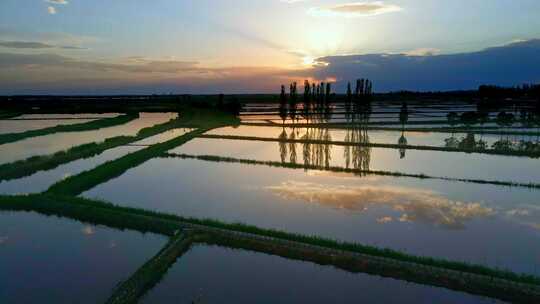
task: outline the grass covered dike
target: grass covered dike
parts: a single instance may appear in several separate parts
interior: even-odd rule
[[[521,157],[540,158],[540,152],[516,151],[509,151],[490,149],[467,149],[447,147],[443,147],[419,145],[404,145],[380,143],[362,143],[341,141],[321,140],[288,139],[270,138],[265,137],[247,136],[225,135],[211,135],[205,134],[200,136],[200,138],[233,140],[246,141],[274,142],[283,143],[313,144],[343,146],[360,146],[376,148],[397,149],[416,150],[427,151],[472,153],[493,155],[512,156]]]
[[[515,187],[521,187],[533,189],[540,189],[540,184],[536,183],[520,183],[508,181],[486,180],[457,178],[447,177],[431,176],[423,174],[413,174],[398,172],[374,170],[367,170],[347,168],[331,166],[332,167],[326,167],[313,165],[297,164],[288,162],[284,163],[276,161],[263,161],[248,159],[242,159],[230,157],[225,157],[210,155],[196,155],[184,154],[166,153],[161,156],[164,157],[203,160],[201,161],[236,163],[250,165],[258,165],[281,168],[311,170],[328,171],[342,173],[347,173],[363,175],[374,175],[400,177],[407,177],[423,179],[434,179],[455,182],[462,182],[480,184],[488,184],[500,186]]]
[[[125,145],[147,138],[178,127],[181,121],[176,119],[165,123],[145,128],[139,131],[136,136],[120,136],[109,138],[99,143],[90,143],[77,146],[64,151],[60,151],[50,155],[35,156],[27,159],[0,165],[0,181],[15,179],[31,175],[39,171],[51,170],[63,164],[80,159],[88,158],[100,154],[106,150]]]
[[[128,170],[135,167],[176,147],[204,133],[213,128],[220,127],[237,123],[237,118],[231,115],[217,111],[206,111],[200,110],[193,112],[187,111],[181,115],[185,117],[178,126],[195,128],[195,130],[183,135],[168,141],[152,145],[144,149],[129,154],[118,159],[109,161],[95,168],[67,178],[52,185],[46,192],[67,195],[78,195],[98,185],[121,175]]]
[[[175,236],[178,231],[186,228],[210,234],[210,238],[204,238],[200,241],[253,250],[275,254],[282,254],[276,250],[276,241],[281,242],[288,241],[323,248],[384,258],[429,267],[438,267],[444,274],[444,269],[457,271],[465,274],[478,275],[526,285],[531,287],[519,294],[524,297],[529,292],[537,292],[540,285],[540,277],[463,262],[412,255],[389,249],[322,238],[315,236],[302,235],[271,229],[265,229],[241,223],[228,223],[211,219],[198,219],[134,208],[117,206],[107,202],[80,198],[75,196],[95,186],[122,174],[126,171],[154,157],[165,155],[167,151],[202,134],[209,129],[239,123],[236,118],[210,110],[189,110],[182,114],[183,120],[177,123],[176,127],[184,127],[199,128],[197,130],[163,143],[157,144],[115,160],[106,163],[93,169],[71,177],[54,185],[46,193],[22,196],[0,196],[0,210],[11,211],[37,212],[44,215],[64,217],[98,225],[105,225],[115,228],[162,234],[171,237]],[[282,256],[303,260],[308,260],[325,265],[330,264],[345,269],[353,267],[354,260],[349,259],[331,259],[322,251],[315,254],[318,258],[300,255],[296,252],[288,253],[286,249]],[[146,290],[157,282],[165,268],[160,265],[150,267],[146,263],[141,270],[143,282]],[[445,275],[423,283],[454,289],[445,280]],[[227,240],[222,235],[236,235],[245,233],[248,238]],[[466,290],[476,294],[484,292],[473,286]],[[251,242],[249,235],[266,240]],[[422,280],[414,278],[414,274],[408,273],[412,280],[422,283]]]
[[[527,131],[519,130],[524,128],[517,127],[507,128],[495,126],[486,126],[478,127],[470,126],[438,127],[434,123],[432,127],[410,127],[415,124],[407,123],[405,129],[401,126],[397,127],[387,126],[384,124],[375,123],[373,124],[362,125],[365,130],[382,131],[392,131],[423,132],[453,133],[460,132],[476,132],[484,134],[497,135],[509,135],[536,136],[540,135],[540,131]],[[281,123],[259,122],[242,121],[241,125],[250,126],[272,127],[281,128],[285,127],[292,128],[321,128],[344,129],[351,129],[351,123],[347,122],[339,123],[335,122],[321,123],[299,123],[282,125]],[[391,125],[397,124],[396,122]]]
[[[33,137],[48,135],[63,132],[77,132],[93,130],[114,126],[124,124],[136,119],[140,117],[138,113],[128,113],[130,114],[121,115],[117,117],[100,119],[78,124],[66,125],[60,125],[52,127],[35,130],[31,130],[23,132],[17,133],[0,134],[0,145],[14,142]]]
[[[211,219],[200,219],[135,208],[118,206],[110,203],[83,198],[52,194],[36,194],[24,196],[0,196],[0,210],[9,211],[16,211],[37,212],[44,215],[70,218],[96,225],[105,225],[118,229],[130,229],[145,233],[149,232],[161,234],[172,237],[180,230],[185,228],[198,230],[204,233],[208,232],[215,236],[210,240],[217,244],[225,242],[223,235],[229,233],[240,233],[269,238],[267,245],[257,244],[258,248],[268,246],[269,250],[275,246],[271,240],[288,241],[346,252],[390,259],[397,261],[457,271],[467,274],[474,274],[524,284],[529,284],[533,288],[540,288],[540,277],[526,274],[520,274],[505,270],[464,262],[412,255],[394,250],[306,235],[296,234],[278,230],[261,228],[240,223],[228,223]],[[235,246],[243,248],[242,242],[234,241]],[[299,255],[297,259],[303,259]],[[262,252],[264,248],[260,248]]]
[[[70,200],[86,206],[92,206],[98,209],[107,209],[120,211],[129,214],[141,215],[179,223],[186,223],[254,234],[294,241],[336,249],[352,251],[371,255],[392,258],[398,260],[410,262],[496,277],[524,283],[540,284],[540,278],[527,275],[521,275],[510,272],[462,262],[456,262],[426,257],[420,257],[406,254],[397,251],[350,243],[345,243],[313,236],[303,236],[275,230],[265,229],[239,223],[231,224],[209,219],[202,219],[186,218],[178,216],[133,208],[115,206],[111,204],[96,201],[72,197],[81,193],[122,174],[131,168],[135,167],[152,158],[163,155],[168,151],[202,134],[211,128],[231,124],[231,117],[222,117],[218,119],[211,113],[200,113],[194,116],[189,115],[187,126],[199,128],[184,135],[168,141],[154,145],[101,165],[93,169],[68,178],[53,185],[44,195],[48,197],[60,197],[64,200]],[[208,156],[198,156],[199,159],[219,161],[245,161]],[[269,163],[267,165],[283,167],[281,163]],[[258,163],[255,161],[246,161],[250,163]],[[305,169],[301,164],[297,167]],[[429,178],[424,175],[420,178]],[[95,215],[100,218],[99,212]],[[169,229],[169,234],[173,232]]]
[[[92,157],[110,149],[135,142],[161,133],[172,129],[184,127],[192,127],[196,128],[209,126],[208,120],[218,124],[236,123],[235,119],[225,114],[212,113],[211,111],[195,111],[186,109],[179,118],[160,124],[140,130],[136,136],[119,136],[107,139],[100,143],[88,143],[49,155],[36,156],[10,163],[0,165],[0,181],[10,180],[29,176],[39,171],[51,170],[61,165],[80,159]]]

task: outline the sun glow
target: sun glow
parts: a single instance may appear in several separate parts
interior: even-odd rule
[[[310,51],[319,55],[326,55],[333,54],[340,50],[344,42],[345,35],[344,34],[345,32],[341,25],[336,24],[330,27],[331,28],[323,27],[319,28],[315,30],[311,30],[307,32],[307,39],[308,47]]]
[[[314,65],[315,64],[315,60],[316,58],[312,56],[308,56],[310,55],[303,57],[302,60],[303,65],[310,66]]]

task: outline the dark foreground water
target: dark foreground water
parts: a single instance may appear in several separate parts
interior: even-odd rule
[[[350,273],[328,266],[321,266],[307,262],[291,260],[275,256],[247,251],[235,250],[222,247],[197,245],[179,259],[160,283],[143,298],[142,303],[399,303],[403,304],[410,303],[500,303],[493,300],[458,292],[359,273]]]
[[[540,208],[537,191],[527,189],[421,179],[372,176],[358,176],[328,172],[299,170],[171,158],[152,159],[119,177],[83,193],[84,197],[105,199],[117,204],[199,218],[213,218],[228,222],[240,222],[267,228],[375,245],[422,255],[449,258],[511,269],[518,272],[537,273],[540,268]]]
[[[116,285],[127,278],[151,257],[157,253],[166,242],[165,238],[160,236],[129,231],[120,231],[104,227],[88,225],[75,221],[43,216],[31,213],[22,213],[0,212],[0,303],[104,303]]]

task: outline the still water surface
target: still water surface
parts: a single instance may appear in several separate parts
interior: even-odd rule
[[[90,131],[76,132],[57,133],[49,135],[30,138],[16,142],[3,145],[0,145],[0,163],[7,163],[37,155],[45,155],[68,149],[74,146],[94,142],[101,142],[110,137],[136,135],[141,129],[165,122],[178,117],[178,113],[140,113],[140,118],[136,119],[125,124]]]
[[[142,299],[142,303],[318,303],[435,303],[501,303],[493,300],[458,292],[360,273],[350,273],[327,266],[321,266],[307,262],[290,260],[280,257],[248,251],[235,250],[222,247],[197,245],[179,259],[167,273],[164,279]]]
[[[166,244],[166,238],[160,236],[129,231],[120,231],[100,226],[93,226],[70,220],[43,216],[31,213],[22,213],[0,212],[0,303],[104,303],[111,294],[116,285],[127,278]]]
[[[449,258],[507,268],[520,272],[537,273],[540,268],[540,203],[537,192],[527,189],[410,178],[367,176],[362,177],[328,172],[300,170],[167,158],[152,160],[84,193],[84,197],[104,199],[125,206],[141,208],[200,218],[212,218],[230,222],[241,222],[262,227],[387,247],[416,254]]]
[[[473,153],[437,151],[407,150],[376,148],[361,146],[340,146],[324,144],[295,144],[279,142],[241,141],[235,140],[197,138],[169,152],[174,153],[201,155],[207,155],[289,163],[308,164],[324,167],[342,167],[366,170],[395,172],[411,174],[425,174],[430,176],[507,181],[527,183],[540,181],[540,161],[535,158],[492,155]]]
[[[91,169],[108,161],[119,158],[130,153],[137,151],[144,147],[132,146],[123,146],[107,150],[102,153],[92,157],[84,159],[80,159],[61,165],[54,169],[38,172],[29,176],[12,180],[0,182],[0,193],[12,195],[34,193],[45,191],[53,184],[63,179]]]

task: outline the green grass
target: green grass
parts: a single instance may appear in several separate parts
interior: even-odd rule
[[[0,196],[0,210],[11,211],[36,212],[48,216],[53,216],[72,219],[95,225],[105,225],[109,227],[121,230],[133,230],[145,233],[154,233],[171,236],[180,228],[180,224],[169,221],[165,221],[148,216],[145,212],[134,212],[133,210],[118,208],[108,203],[95,200],[88,200],[75,197],[52,195],[43,195],[34,194],[30,195],[10,196]]]
[[[400,149],[447,152],[453,152],[474,153],[494,155],[514,156],[540,158],[540,152],[524,151],[507,151],[491,149],[478,150],[472,149],[465,149],[445,147],[410,145],[387,144],[381,143],[363,143],[340,141],[316,140],[292,139],[286,139],[282,140],[277,138],[270,138],[250,136],[220,135],[202,135],[201,138],[217,139],[236,140],[254,141],[271,142],[292,143],[306,144],[325,145],[348,146],[360,146],[378,148]]]
[[[433,132],[446,133],[467,132],[471,132],[494,135],[512,135],[535,136],[540,135],[540,128],[536,127],[539,131],[519,131],[519,127],[509,131],[506,127],[492,126],[483,126],[470,127],[466,126],[446,127],[411,127],[411,123],[407,123],[406,126],[405,131],[410,132]],[[344,129],[349,129],[359,124],[348,122],[334,123],[330,122],[328,123],[305,123],[285,124],[285,127],[289,128],[321,128]],[[390,127],[378,123],[376,124],[362,124],[362,129],[377,131],[375,130],[388,131],[400,131],[404,130],[401,126],[397,127]],[[282,128],[284,127],[281,123],[266,123],[243,121],[240,125],[253,126],[258,126]],[[394,125],[399,123],[391,123]]]
[[[128,207],[117,206],[110,203],[82,198],[52,194],[44,194],[40,195],[16,196],[0,196],[0,210],[33,211],[49,215],[63,216],[95,224],[111,225],[113,227],[123,229],[133,229],[144,232],[160,233],[171,236],[185,223],[208,227],[240,232],[292,241],[329,248],[348,251],[409,262],[498,278],[528,284],[540,285],[540,278],[533,275],[515,273],[507,270],[493,268],[464,262],[413,255],[394,250],[312,236],[296,234],[272,229],[266,229],[240,223],[227,223],[212,219],[199,219]]]
[[[23,113],[15,112],[8,112],[0,110],[0,119],[8,119],[16,117],[21,115]]]
[[[187,109],[181,113],[179,118],[168,122],[145,128],[140,130],[136,136],[119,136],[107,139],[100,143],[88,143],[49,155],[37,156],[31,157],[27,159],[0,165],[0,181],[9,180],[29,176],[39,171],[51,170],[63,164],[80,159],[92,157],[110,149],[120,146],[129,144],[164,132],[175,128],[186,127],[210,127],[215,124],[224,125],[228,123],[233,124],[237,123],[236,119],[226,114],[218,113],[207,110],[201,111],[195,111]]]
[[[138,166],[151,159],[192,139],[206,131],[206,129],[198,129],[196,130],[166,142],[153,145],[146,148],[126,155],[117,159],[109,161],[95,168],[67,178],[52,185],[46,192],[67,195],[78,195],[98,185],[121,175],[128,170]]]
[[[194,159],[213,162],[219,162],[236,163],[250,165],[261,165],[270,167],[311,170],[327,171],[365,175],[374,175],[400,177],[409,177],[423,179],[434,179],[457,182],[463,182],[481,184],[487,184],[512,187],[522,187],[534,189],[540,189],[540,184],[536,183],[520,183],[508,181],[485,180],[475,179],[456,178],[431,176],[423,174],[411,174],[398,172],[374,170],[367,170],[338,167],[333,166],[329,167],[301,164],[297,164],[288,162],[284,163],[275,161],[263,161],[247,159],[241,159],[229,157],[225,157],[210,155],[200,155],[174,154],[166,153],[161,157],[174,157],[186,159]]]
[[[116,147],[129,144],[161,133],[171,129],[177,128],[179,124],[182,124],[182,120],[176,119],[165,123],[141,129],[136,136],[120,136],[109,138],[100,143],[90,143],[77,146],[64,151],[60,151],[51,155],[35,156],[27,159],[0,165],[0,181],[14,179],[29,176],[39,171],[51,170],[63,164],[80,159],[88,158],[100,154],[105,151]]]
[[[34,212],[46,215],[70,218],[97,225],[105,225],[119,229],[127,229],[173,236],[175,232],[187,225],[197,225],[195,229],[200,230],[216,228],[228,231],[241,232],[284,240],[293,241],[311,245],[403,261],[497,278],[539,286],[540,278],[536,276],[516,273],[510,271],[464,262],[412,255],[402,252],[388,249],[306,235],[297,234],[271,229],[265,229],[241,223],[228,223],[212,219],[199,219],[134,208],[117,206],[107,202],[80,198],[75,196],[100,184],[114,178],[154,157],[166,155],[168,151],[202,134],[209,129],[238,123],[237,119],[227,114],[205,109],[184,109],[179,120],[174,123],[174,127],[184,127],[199,128],[197,130],[163,143],[153,145],[74,176],[55,184],[46,193],[23,196],[0,196],[0,210]],[[21,162],[11,174],[20,174],[48,166],[73,158],[77,159],[106,148],[111,148],[104,143],[98,144],[90,144],[76,147],[52,157],[57,159],[49,162],[45,159],[36,158],[25,165]],[[180,155],[180,157],[214,161],[222,161],[300,169],[307,169],[304,165],[225,158],[214,156],[198,156]],[[163,124],[140,131],[137,136],[144,136],[136,139],[132,137],[117,137],[110,139],[109,145],[119,144],[124,141],[140,139],[167,130],[171,125]],[[141,267],[143,286],[154,286],[164,272],[163,263],[157,271],[155,267]],[[425,178],[434,178],[423,175],[410,175],[394,172],[365,171],[359,172],[349,169],[331,167],[339,172],[364,173]],[[504,182],[472,180],[460,180],[481,183],[497,183],[509,186]],[[272,241],[261,247],[272,246]],[[531,183],[532,188],[540,186]],[[345,259],[338,263],[347,263]],[[440,178],[450,180],[459,180],[454,179]]]
[[[139,117],[138,113],[136,114],[131,114],[121,115],[117,117],[109,118],[105,118],[79,124],[65,125],[60,125],[52,127],[35,130],[33,130],[17,133],[0,134],[0,145],[10,143],[29,138],[34,137],[48,135],[61,132],[77,132],[93,130],[114,126],[124,124]]]
[[[230,125],[237,122],[236,118],[230,115],[219,112],[211,111],[197,111],[195,112],[187,111],[181,115],[185,115],[185,117],[180,125],[198,128],[194,131],[165,142],[152,145],[146,148],[129,154],[115,160],[109,161],[95,168],[67,178],[52,185],[46,192],[67,195],[78,195],[98,185],[121,175],[128,170],[138,166],[145,162],[170,150],[202,134],[212,128],[221,126]]]
[[[172,237],[165,247],[160,250],[153,258],[148,261],[141,267],[128,279],[118,285],[113,294],[106,303],[112,304],[121,303],[135,303],[162,280],[172,265],[176,262],[177,258],[190,249],[192,242],[190,235],[183,233]]]

